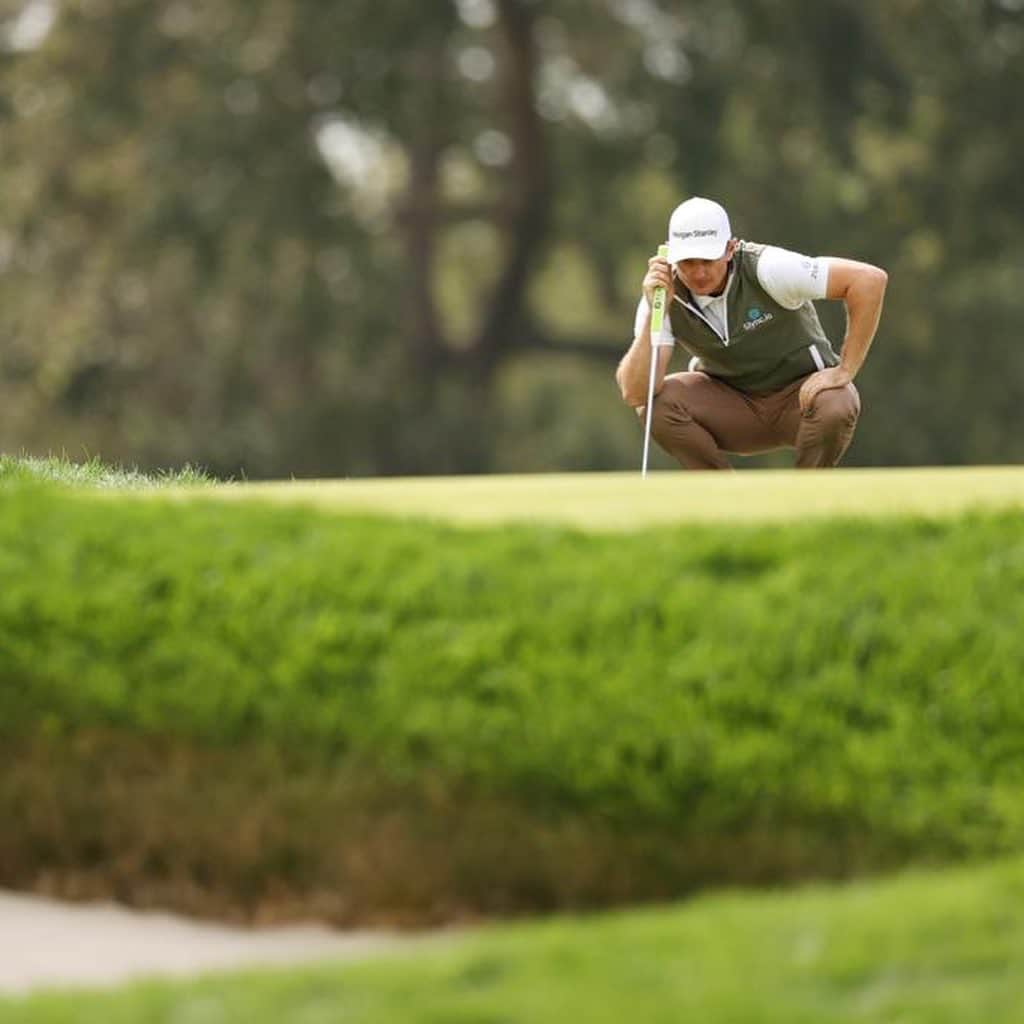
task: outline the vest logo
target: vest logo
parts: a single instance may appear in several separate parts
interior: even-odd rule
[[[756,328],[774,319],[774,315],[770,312],[761,310],[759,307],[753,306],[747,309],[745,321],[742,326],[744,331],[748,331]]]

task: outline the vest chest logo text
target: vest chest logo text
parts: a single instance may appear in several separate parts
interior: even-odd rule
[[[742,326],[744,331],[748,331],[756,328],[774,319],[774,315],[770,312],[762,310],[756,306],[748,308],[744,322]]]

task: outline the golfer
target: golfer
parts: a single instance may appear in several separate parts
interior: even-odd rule
[[[633,343],[619,364],[616,377],[624,402],[645,413],[652,351],[657,359],[651,433],[657,443],[687,469],[731,469],[727,453],[747,455],[783,448],[795,448],[797,468],[835,467],[850,444],[860,411],[860,399],[853,382],[864,361],[878,326],[887,279],[884,269],[839,257],[809,257],[774,246],[733,239],[728,214],[720,204],[697,196],[679,204],[669,219],[668,259],[651,257],[635,319]],[[822,299],[843,300],[848,317],[839,357],[821,327],[813,302]],[[659,286],[666,291],[664,326],[653,347],[650,329],[652,296]],[[678,343],[691,357],[686,371],[665,376],[673,348]]]

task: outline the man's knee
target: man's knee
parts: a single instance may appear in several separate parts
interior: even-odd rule
[[[856,426],[861,406],[858,392],[852,383],[840,388],[834,388],[819,392],[814,401],[813,416],[818,419],[826,430],[851,430]]]
[[[687,404],[688,378],[696,374],[681,373],[666,378],[660,391],[655,397],[652,413],[652,433],[656,439],[660,440],[671,434],[680,427],[691,423],[693,419]]]

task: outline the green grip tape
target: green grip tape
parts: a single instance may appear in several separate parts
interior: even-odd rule
[[[666,294],[664,288],[657,288],[654,293],[650,328],[651,340],[652,345],[657,345],[661,334],[664,318]],[[667,259],[668,255],[668,244],[661,244],[658,249],[658,256]]]

